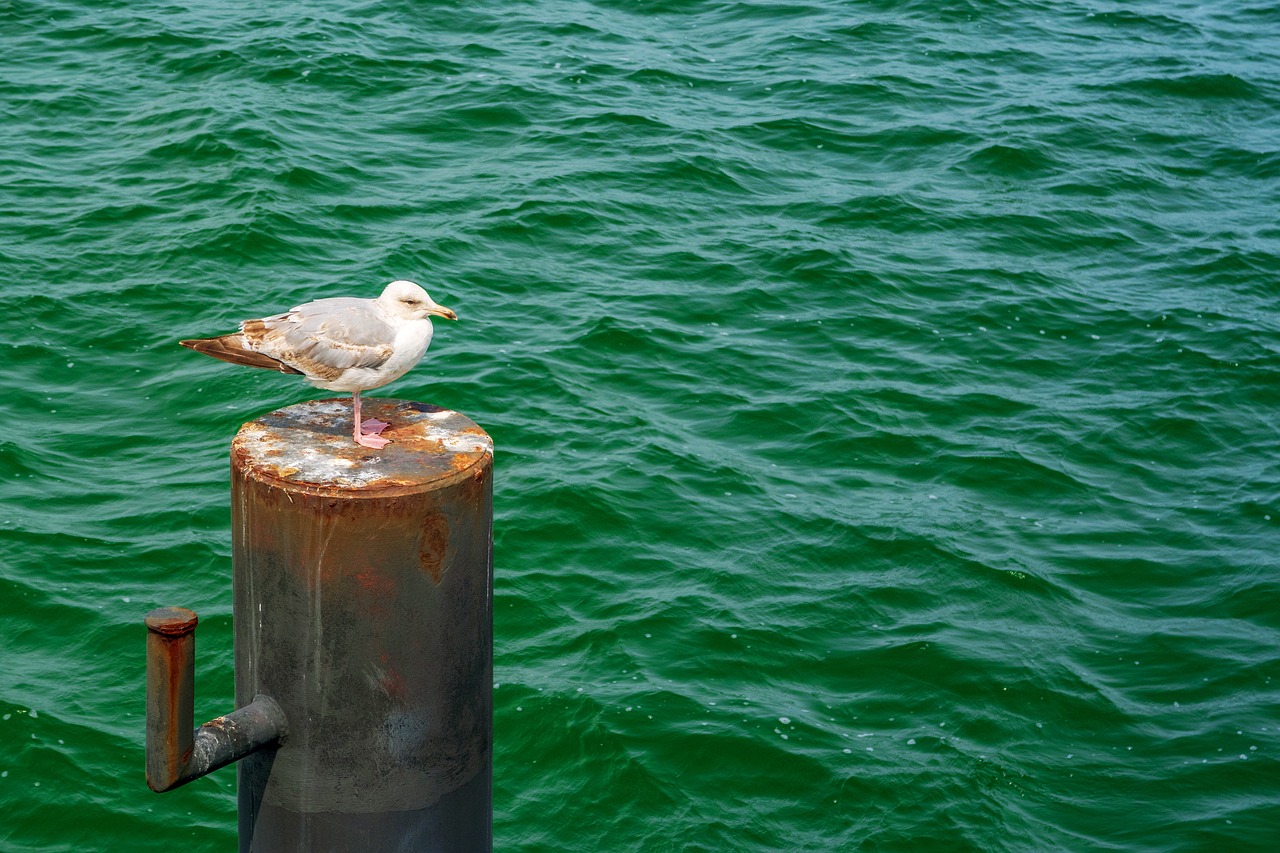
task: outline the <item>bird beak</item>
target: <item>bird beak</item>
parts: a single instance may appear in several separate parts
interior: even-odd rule
[[[457,320],[457,316],[454,311],[446,307],[435,304],[428,311],[429,314],[445,318],[451,320]]]

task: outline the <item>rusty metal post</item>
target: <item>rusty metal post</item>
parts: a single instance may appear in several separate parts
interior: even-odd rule
[[[365,414],[392,424],[382,435],[393,442],[376,452],[351,442],[350,400],[299,403],[244,425],[231,445],[236,705],[270,695],[288,720],[288,737],[278,748],[254,752],[239,763],[240,851],[486,851],[491,849],[492,647],[492,441],[477,425],[458,413],[420,404],[386,399],[364,401]]]
[[[269,697],[259,696],[233,713],[214,719],[193,732],[194,700],[194,634],[198,619],[193,611],[178,606],[152,610],[145,619],[147,629],[146,775],[149,787],[158,792],[171,790],[280,740],[285,734],[285,720],[279,706]]]
[[[169,790],[182,775],[182,769],[193,748],[194,694],[194,633],[197,622],[197,615],[189,609],[173,607],[153,610],[144,618],[147,629],[146,775],[149,787],[158,791]]]

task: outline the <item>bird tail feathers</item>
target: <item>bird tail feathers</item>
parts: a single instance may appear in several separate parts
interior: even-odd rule
[[[278,371],[284,373],[301,375],[302,372],[276,359],[248,348],[243,335],[236,333],[212,338],[181,340],[180,345],[198,352],[229,363]]]

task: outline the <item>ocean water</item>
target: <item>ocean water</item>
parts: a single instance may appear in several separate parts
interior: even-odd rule
[[[504,851],[1254,851],[1280,844],[1280,226],[1280,8],[1266,1],[593,0],[293,3],[6,0],[0,9],[0,852],[235,850],[234,771],[159,796],[143,783],[144,613],[171,603],[199,611],[197,719],[232,708],[228,443],[241,423],[319,393],[289,377],[219,364],[175,345],[317,297],[374,294],[393,277],[420,281],[461,320],[440,325],[425,362],[384,392],[466,412],[496,439],[495,848]]]

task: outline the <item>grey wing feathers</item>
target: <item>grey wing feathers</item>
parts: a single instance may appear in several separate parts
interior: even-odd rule
[[[243,332],[258,351],[296,366],[307,374],[325,376],[351,368],[372,368],[380,366],[391,356],[395,330],[373,312],[371,301],[352,298],[329,298],[301,305],[284,314],[244,323]]]

